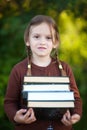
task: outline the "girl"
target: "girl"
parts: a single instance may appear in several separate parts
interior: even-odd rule
[[[50,123],[52,123],[52,128],[55,130],[72,130],[72,125],[79,121],[81,117],[82,113],[82,104],[79,92],[74,79],[73,73],[69,65],[64,62],[57,59],[57,55],[54,59],[51,55],[52,51],[57,49],[59,45],[60,40],[59,37],[59,33],[56,25],[54,21],[51,17],[42,15],[36,15],[31,21],[26,29],[24,36],[24,39],[27,50],[28,57],[13,67],[9,80],[6,94],[4,104],[5,111],[8,117],[15,125],[15,130],[45,130],[49,129],[50,121],[48,120],[39,120],[35,117],[35,113],[33,108],[25,109],[23,107],[22,97],[21,95],[23,80],[25,75],[42,76],[58,76],[65,75],[69,76],[70,80],[70,89],[74,91],[75,101],[75,107],[70,113],[70,110],[67,110],[65,114],[63,115],[61,120],[54,120]]]

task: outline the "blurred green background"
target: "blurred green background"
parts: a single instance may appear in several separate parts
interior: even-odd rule
[[[73,70],[80,93],[82,98],[83,104],[83,114],[82,119],[78,123],[74,125],[75,130],[87,130],[87,105],[86,101],[87,95],[87,47],[87,0],[38,0],[40,1],[34,0],[0,0],[0,130],[4,130],[5,129],[9,130],[13,130],[13,127],[11,123],[6,116],[4,112],[3,103],[7,85],[8,80],[10,72],[13,66],[24,58],[26,55],[25,47],[23,38],[24,32],[25,29],[30,19],[34,16],[38,14],[44,14],[49,15],[54,18],[58,26],[60,33],[61,44],[60,46],[59,53],[59,57],[60,59],[65,61],[70,64]]]

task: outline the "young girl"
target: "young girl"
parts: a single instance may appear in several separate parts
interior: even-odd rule
[[[72,130],[72,125],[79,121],[81,117],[82,113],[82,104],[79,92],[74,79],[73,73],[70,67],[67,63],[58,60],[57,56],[53,59],[51,55],[52,51],[57,49],[59,45],[60,40],[59,37],[59,33],[56,25],[54,21],[51,17],[42,15],[36,15],[30,22],[26,30],[24,35],[24,39],[27,50],[28,57],[19,63],[15,65],[11,72],[9,80],[6,94],[4,104],[5,111],[8,117],[15,125],[15,130],[52,130],[50,129],[49,129],[50,121],[48,120],[37,120],[36,116],[35,115],[34,109],[32,108],[27,109],[23,108],[23,105],[21,93],[22,89],[23,81],[25,75],[40,76],[58,76],[65,75],[69,76],[70,80],[70,88],[73,92],[74,90],[75,103],[75,107],[72,111],[68,110],[66,112],[62,117],[62,119],[57,120],[53,120],[51,123],[53,129],[56,130]]]

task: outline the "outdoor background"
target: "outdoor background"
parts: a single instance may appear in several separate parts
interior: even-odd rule
[[[54,18],[58,26],[60,33],[61,44],[60,47],[58,55],[59,53],[59,58],[70,64],[73,70],[78,87],[82,98],[83,104],[83,114],[82,119],[78,123],[74,125],[75,130],[87,130],[87,0],[0,0],[0,130],[13,130],[12,124],[11,123],[6,116],[4,112],[3,103],[7,85],[8,81],[9,75],[13,66],[24,58],[26,55],[25,47],[23,37],[25,28],[29,22],[30,19],[34,16],[38,14],[44,14],[49,15]]]

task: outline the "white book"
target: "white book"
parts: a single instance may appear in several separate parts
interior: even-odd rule
[[[58,77],[56,76],[25,76],[24,78],[24,82],[27,83],[27,82],[30,83],[69,83],[70,81],[69,82],[69,77],[67,76],[63,77],[63,76]]]
[[[23,91],[70,91],[69,84],[25,84],[27,85],[23,85]]]
[[[67,101],[74,100],[74,96],[73,92],[28,92],[28,95],[27,100],[30,101],[65,101],[63,100]]]
[[[28,105],[27,103],[28,107],[39,108],[74,108],[74,102],[73,101],[65,102],[67,101],[63,102],[65,101],[59,102],[61,101],[57,102],[50,102],[52,101],[48,102],[45,102],[41,101],[43,102],[39,101],[28,101]]]

